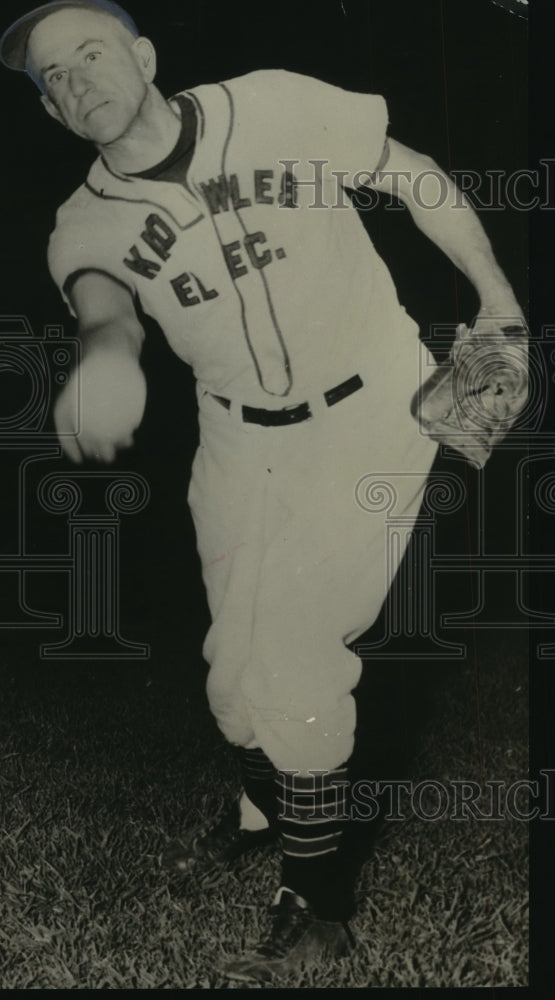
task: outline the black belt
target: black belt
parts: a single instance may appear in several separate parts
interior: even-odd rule
[[[242,418],[244,422],[258,424],[264,426],[281,426],[301,422],[313,416],[308,402],[304,402],[297,405],[280,409],[270,410],[242,405]],[[362,380],[358,374],[346,381],[324,392],[324,398],[328,406],[332,406],[357,391],[364,386]],[[231,406],[231,400],[218,395],[210,394],[224,407],[229,410]]]

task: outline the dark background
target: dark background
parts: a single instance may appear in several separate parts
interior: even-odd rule
[[[486,0],[391,0],[323,0],[313,3],[194,0],[129,0],[127,8],[160,53],[159,86],[165,94],[261,68],[279,67],[310,74],[348,89],[382,93],[388,101],[391,136],[433,157],[445,169],[510,172],[535,165],[540,156],[549,156],[551,102],[546,102],[548,120],[541,111],[551,58],[548,48],[547,3],[536,4],[532,27],[532,59],[528,62],[527,23]],[[186,643],[199,645],[208,619],[185,496],[197,431],[192,375],[172,354],[157,327],[149,322],[144,362],[150,380],[147,412],[134,449],[119,459],[116,468],[143,473],[153,492],[147,510],[122,522],[122,630],[126,637],[152,644],[152,670],[158,669]],[[36,335],[48,324],[63,324],[68,335],[75,331],[46,269],[45,250],[57,206],[80,184],[93,157],[93,151],[46,118],[33,84],[23,76],[2,71],[0,82],[0,117],[2,136],[2,218],[0,315],[26,315]],[[388,212],[382,206],[363,217],[370,234],[392,270],[401,301],[418,322],[425,338],[432,324],[470,321],[478,305],[473,290],[442,254],[414,228],[406,211]],[[534,338],[555,314],[549,312],[550,256],[546,251],[551,213],[507,211],[480,215],[498,258],[529,317]],[[498,553],[508,546],[514,519],[514,451],[499,449],[486,468],[489,544]],[[550,665],[533,663],[533,765],[545,768],[550,742],[553,685]],[[15,523],[21,455],[11,448],[0,449],[3,482],[0,551],[16,551]],[[546,830],[534,831],[536,884],[533,938],[539,945],[543,929],[549,927],[544,857],[539,853],[546,840]],[[38,659],[39,641],[56,641],[52,634],[9,629],[0,638],[8,658],[12,645],[28,648],[29,683],[35,670],[56,669]],[[30,545],[38,552],[59,551],[59,524],[28,503]],[[32,606],[52,611],[64,606],[63,580],[45,573],[29,585]],[[0,418],[10,414],[24,392],[16,373],[0,373]],[[30,2],[3,0],[1,29],[32,6]],[[533,584],[532,606],[553,609],[546,583]],[[459,551],[454,535],[462,526],[456,519],[447,525],[441,540],[445,551]],[[531,542],[541,552],[547,527],[531,518]],[[71,468],[63,459],[42,463],[40,473]],[[476,487],[475,472],[465,470],[472,503]],[[460,580],[461,601],[468,599],[466,580]],[[533,266],[529,312],[529,261]]]

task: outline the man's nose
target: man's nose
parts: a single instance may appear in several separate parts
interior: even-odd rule
[[[87,72],[82,67],[76,67],[70,71],[70,86],[73,96],[80,97],[84,95],[92,86],[92,82]]]

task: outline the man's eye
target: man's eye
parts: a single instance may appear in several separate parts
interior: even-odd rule
[[[65,71],[58,71],[52,75],[49,79],[49,84],[54,85],[58,84],[65,76]]]
[[[88,53],[87,53],[85,57],[85,61],[90,61],[88,62],[96,61],[101,54],[100,52],[92,51]]]

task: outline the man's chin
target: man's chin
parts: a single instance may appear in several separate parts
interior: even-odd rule
[[[89,125],[84,136],[97,146],[102,147],[109,147],[118,141],[126,130],[120,125],[114,123],[100,126],[98,124],[94,127]]]

